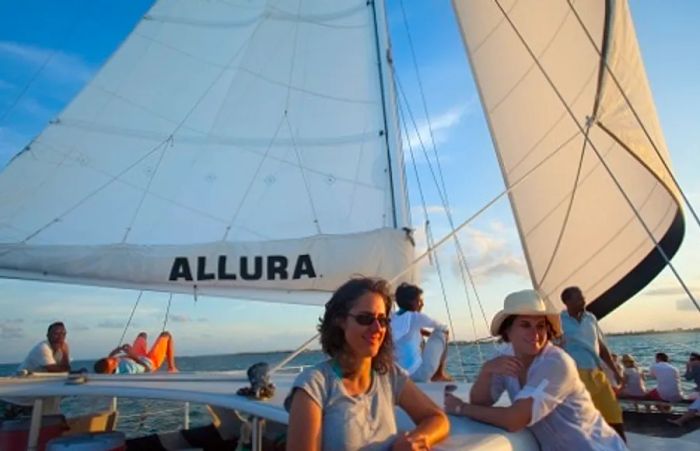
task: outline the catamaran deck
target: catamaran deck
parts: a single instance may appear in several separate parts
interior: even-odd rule
[[[245,412],[253,416],[284,424],[288,424],[288,415],[283,406],[283,402],[296,375],[290,373],[276,374],[273,379],[277,389],[274,397],[266,401],[257,401],[236,395],[237,390],[248,385],[245,373],[240,371],[205,373],[196,372],[171,374],[163,373],[136,375],[86,375],[84,381],[70,379],[64,375],[38,375],[0,378],[0,398],[21,397],[47,397],[56,396],[145,398],[206,404]],[[440,450],[538,450],[539,446],[533,436],[527,431],[513,433],[465,418],[450,416],[451,428],[450,438],[434,448]],[[659,438],[633,433],[628,434],[630,450],[651,450],[696,451],[700,442],[700,429],[679,438]],[[439,405],[443,403],[444,383],[418,384],[422,390]],[[399,429],[406,430],[412,428],[412,423],[404,412],[397,408]],[[457,396],[466,397],[471,384],[458,382]]]

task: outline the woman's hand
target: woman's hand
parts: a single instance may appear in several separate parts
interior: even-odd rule
[[[392,451],[419,451],[430,450],[427,437],[422,434],[415,434],[406,432],[398,436],[392,445]]]
[[[450,393],[445,393],[444,409],[446,413],[454,415],[462,415],[462,410],[461,412],[462,407],[465,403],[458,397],[455,396]]]
[[[500,356],[486,362],[481,371],[490,374],[497,374],[509,376],[518,377],[523,368],[522,362],[515,357],[511,356]]]

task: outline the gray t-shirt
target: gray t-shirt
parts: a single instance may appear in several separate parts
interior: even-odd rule
[[[303,390],[322,408],[322,450],[382,450],[390,448],[397,434],[397,430],[394,407],[409,376],[401,369],[394,365],[386,374],[381,375],[374,372],[370,388],[366,393],[355,396],[348,395],[339,377],[334,370],[330,359],[306,370],[297,377],[290,393],[285,401],[285,406],[289,411],[292,396],[297,389]]]

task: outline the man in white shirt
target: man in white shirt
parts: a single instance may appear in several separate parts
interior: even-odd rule
[[[683,395],[681,391],[679,370],[670,364],[668,355],[662,352],[655,354],[656,363],[650,367],[650,375],[657,380],[657,387],[647,394],[647,398],[654,400],[658,400],[670,402],[677,402],[684,399]]]
[[[395,357],[398,364],[410,375],[411,379],[417,382],[440,381],[449,381],[453,379],[446,371],[445,366],[448,336],[447,327],[421,312],[424,304],[423,297],[423,290],[417,286],[403,282],[397,289],[395,297],[399,309],[391,315],[392,334],[395,350]],[[423,346],[423,336],[429,337],[427,341]]]
[[[66,372],[70,371],[70,365],[69,348],[66,339],[67,332],[65,326],[62,322],[54,322],[48,327],[47,334],[47,340],[39,343],[31,350],[25,359],[18,368],[18,371],[26,370],[32,372]]]

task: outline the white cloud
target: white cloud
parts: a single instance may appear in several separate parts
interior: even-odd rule
[[[436,147],[447,141],[449,137],[449,133],[452,128],[458,124],[468,109],[463,106],[458,106],[452,108],[445,112],[432,118],[430,123],[426,120],[422,120],[414,127],[409,123],[409,135],[404,137],[403,147],[407,149],[410,147],[414,149],[414,154],[418,163],[425,161],[420,147],[425,147],[428,152],[432,153],[431,129]]]
[[[499,223],[489,230],[482,230],[475,228],[469,228],[466,233],[466,240],[462,238],[462,245],[470,271],[475,280],[481,283],[507,276],[514,276],[527,279],[528,275],[527,267],[522,257],[516,253],[507,240],[502,238],[504,226]],[[453,273],[460,278],[459,259],[455,254],[452,264]]]
[[[644,295],[649,296],[661,296],[665,297],[670,296],[686,296],[684,299],[689,302],[690,302],[687,297],[687,294],[684,289],[680,286],[672,286],[670,287],[662,287],[650,289],[643,292]],[[696,287],[689,287],[691,293],[700,293],[700,288]]]
[[[99,323],[98,322],[98,327],[102,328],[111,329],[122,329],[126,325],[126,321],[119,321],[113,320],[109,319],[111,320],[106,320]]]
[[[22,327],[18,325],[24,322],[20,319],[10,319],[8,320],[0,320],[0,339],[7,340],[18,339],[24,337],[24,331]]]
[[[76,55],[59,51],[8,41],[0,41],[0,55],[13,59],[22,63],[31,65],[38,69],[42,68],[42,75],[47,78],[55,82],[62,83],[81,83],[89,79],[96,69],[83,60],[83,59]]]
[[[690,299],[688,297],[684,297],[676,300],[676,309],[680,311],[688,311],[697,312],[697,309]]]

